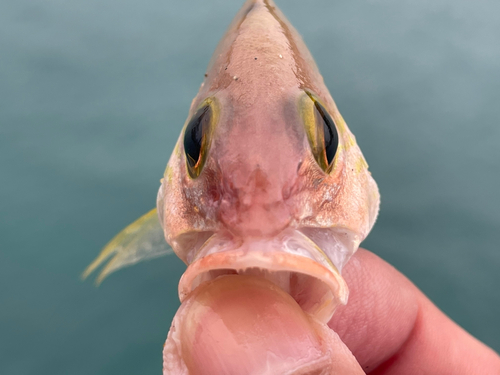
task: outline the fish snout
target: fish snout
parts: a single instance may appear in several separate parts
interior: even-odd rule
[[[289,224],[292,219],[292,214],[287,201],[288,197],[283,194],[282,184],[277,184],[275,180],[280,177],[266,172],[257,167],[250,173],[245,173],[240,169],[234,170],[230,173],[225,173],[226,178],[224,180],[219,215],[220,220],[229,231],[238,235],[259,237],[272,236],[284,230]]]

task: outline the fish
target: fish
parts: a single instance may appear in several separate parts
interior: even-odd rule
[[[348,287],[341,274],[343,268],[373,227],[379,211],[380,195],[365,158],[335,104],[312,56],[301,37],[272,0],[247,0],[237,14],[215,50],[198,93],[191,103],[188,116],[163,175],[157,197],[157,206],[119,233],[84,272],[85,278],[108,260],[97,279],[98,283],[111,273],[128,265],[174,252],[187,266],[178,286],[181,305],[168,336],[164,351],[164,374],[191,373],[182,353],[183,338],[178,325],[190,312],[192,296],[211,285],[228,283],[242,286],[238,296],[252,289],[275,290],[276,299],[289,298],[305,314],[319,324],[327,324],[338,306],[348,303]]]

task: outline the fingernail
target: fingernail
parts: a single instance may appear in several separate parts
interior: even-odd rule
[[[329,370],[333,362],[331,344],[340,339],[336,335],[332,337],[327,326],[323,327],[304,312],[293,298],[273,283],[265,279],[251,276],[232,275],[218,278],[197,288],[183,305],[176,316],[174,334],[169,333],[163,359],[174,361],[179,359],[165,356],[165,352],[172,352],[172,336],[175,336],[177,353],[191,375],[204,374],[261,374],[331,374]],[[347,349],[356,365],[354,358]],[[163,372],[171,374],[175,372]]]

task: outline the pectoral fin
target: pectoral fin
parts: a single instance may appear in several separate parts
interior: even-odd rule
[[[85,270],[82,275],[84,279],[111,256],[113,256],[107,263],[100,273],[96,280],[97,284],[101,283],[103,279],[113,272],[126,266],[132,265],[140,261],[154,258],[174,252],[164,239],[163,229],[159,221],[156,209],[153,209],[126,227],[111,240],[103,249],[99,255]]]

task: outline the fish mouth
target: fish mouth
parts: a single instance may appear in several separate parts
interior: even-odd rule
[[[215,279],[220,276],[233,274],[258,276],[272,281],[294,298],[302,309],[320,321],[325,323],[329,321],[338,305],[346,304],[348,296],[348,288],[338,269],[320,247],[301,231],[289,228],[279,235],[272,238],[253,238],[237,239],[221,234],[216,234],[210,237],[199,250],[183,275],[179,283],[179,295],[181,302],[197,287],[205,282]]]

